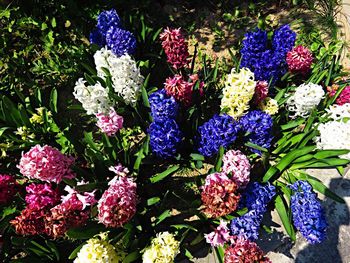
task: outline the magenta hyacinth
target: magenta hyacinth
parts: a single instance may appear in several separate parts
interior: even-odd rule
[[[10,175],[0,175],[0,205],[7,204],[14,196],[18,191],[19,189],[19,185],[16,181],[15,177]]]
[[[38,184],[32,183],[26,187],[26,191],[27,193],[25,198],[27,205],[28,208],[38,210],[46,208],[50,208],[54,206],[60,202],[60,194],[57,188],[55,190],[51,185],[46,183],[44,184]]]
[[[207,243],[214,247],[221,246],[230,241],[233,241],[233,236],[230,235],[230,231],[227,225],[228,223],[227,221],[221,220],[220,219],[220,223],[218,227],[212,232],[204,235],[205,238]]]
[[[133,217],[136,212],[137,199],[137,195],[136,191],[137,187],[133,179],[126,176],[117,176],[109,182],[109,187],[103,194],[101,198],[98,203],[98,218],[99,222],[104,224],[107,227],[121,227],[126,223]]]
[[[286,60],[287,63],[290,71],[294,73],[300,73],[304,75],[308,73],[311,67],[313,61],[313,57],[311,51],[307,48],[303,46],[299,45],[287,53]]]
[[[257,81],[255,89],[254,98],[255,104],[259,104],[261,102],[267,97],[268,93],[268,82],[266,81]]]
[[[112,136],[116,134],[123,126],[123,117],[117,114],[115,110],[111,108],[108,115],[107,115],[100,113],[96,114],[97,120],[98,118],[97,125],[101,130],[104,133],[108,136]]]
[[[245,188],[248,183],[249,183],[250,177],[250,172],[251,166],[248,159],[241,151],[237,150],[231,150],[227,152],[226,152],[224,156],[223,157],[223,165],[222,172],[228,175],[229,177],[231,174],[231,180],[232,180],[237,184],[238,188]]]
[[[341,92],[336,100],[336,104],[341,105],[342,105],[346,103],[350,103],[350,86],[346,86]]]
[[[23,175],[31,179],[37,179],[43,181],[50,182],[59,183],[65,178],[71,178],[76,177],[71,168],[74,162],[74,158],[67,156],[63,154],[57,149],[47,145],[43,146],[37,145],[30,149],[27,153],[23,154],[18,167]]]
[[[187,66],[189,61],[188,60],[189,55],[188,51],[188,47],[184,37],[183,36],[180,28],[176,29],[174,29],[166,28],[160,36],[160,38],[162,42],[162,46],[164,50],[167,57],[167,61],[176,69],[179,69]]]

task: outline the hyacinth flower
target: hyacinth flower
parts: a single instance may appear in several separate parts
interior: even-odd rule
[[[207,157],[212,156],[218,152],[221,145],[226,148],[232,145],[235,141],[238,133],[240,129],[238,123],[234,121],[232,117],[226,114],[220,115],[215,115],[208,121],[198,128],[198,132],[199,136],[198,141],[198,151],[203,155]]]
[[[20,190],[20,186],[16,181],[15,177],[10,175],[0,175],[0,205],[4,205],[10,202],[13,198],[16,193]]]
[[[123,117],[117,114],[115,110],[112,107],[107,115],[100,113],[96,114],[96,118],[98,119],[97,124],[97,125],[103,133],[104,133],[108,136],[112,136],[116,134],[123,126]]]
[[[287,54],[286,60],[288,65],[289,70],[294,73],[300,73],[303,75],[305,75],[310,71],[313,60],[313,57],[311,51],[307,48],[303,46],[299,45],[291,50]]]
[[[212,247],[223,246],[225,243],[233,241],[233,237],[230,235],[230,231],[228,226],[226,225],[229,223],[223,220],[220,220],[220,223],[218,227],[212,232],[208,234],[204,234],[204,236],[206,240],[206,242],[212,246]]]
[[[214,173],[207,176],[205,180],[205,185],[202,187],[201,198],[203,206],[203,211],[208,217],[215,218],[229,214],[237,209],[240,197],[237,185],[224,174],[222,173]]]
[[[340,105],[344,105],[346,103],[350,103],[350,86],[346,86],[341,92],[336,100],[336,104]]]
[[[182,68],[187,66],[189,62],[188,57],[189,57],[188,48],[187,44],[183,35],[180,28],[176,29],[174,29],[166,28],[160,35],[160,39],[162,42],[162,46],[167,57],[167,59],[168,63],[172,65],[173,68],[178,69]]]
[[[151,109],[151,115],[154,121],[159,122],[166,121],[164,120],[170,119],[174,119],[177,117],[178,111],[179,106],[174,97],[172,96],[167,95],[166,89],[162,89],[153,93],[149,96],[149,101]]]
[[[314,192],[311,185],[305,181],[298,181],[289,187],[294,191],[294,193],[291,198],[291,208],[293,217],[293,221],[294,225],[307,240],[311,244],[321,243],[326,237],[327,222],[326,221],[325,215],[320,202],[317,198],[317,196]]]

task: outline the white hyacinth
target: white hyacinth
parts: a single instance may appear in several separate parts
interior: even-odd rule
[[[94,86],[86,85],[86,81],[84,81],[82,77],[76,82],[73,94],[76,99],[80,102],[88,114],[107,113],[112,105],[111,101],[109,100],[108,93],[108,88],[104,88],[98,81]]]
[[[297,87],[294,94],[288,98],[287,102],[287,106],[288,110],[294,113],[291,117],[294,118],[298,116],[304,117],[308,117],[311,111],[318,105],[325,94],[324,90],[323,90],[322,86],[312,83],[305,83]]]
[[[106,73],[101,68],[107,68],[111,75],[113,87],[117,95],[123,98],[126,104],[135,105],[138,98],[141,92],[141,87],[143,83],[144,79],[140,72],[140,71],[136,64],[136,61],[131,58],[128,54],[118,57],[109,50],[103,48],[96,52],[94,56],[97,72],[98,76],[104,78]]]
[[[318,149],[326,149],[330,150],[339,149],[343,149],[350,150],[350,122],[331,121],[326,123],[318,125],[318,130],[320,134],[316,139],[316,144]],[[350,159],[350,153],[340,156],[341,158]]]
[[[326,110],[327,113],[330,114],[329,118],[333,120],[341,120],[345,118],[350,118],[350,103],[346,103],[342,105],[340,105],[336,104],[332,105],[327,109]]]

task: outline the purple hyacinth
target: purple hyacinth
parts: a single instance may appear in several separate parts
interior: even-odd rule
[[[259,146],[268,149],[270,148],[273,137],[272,131],[273,125],[273,121],[270,115],[262,111],[258,110],[254,110],[249,112],[240,119],[239,122],[241,129],[245,134],[246,140]],[[258,150],[251,148],[251,151],[260,154],[262,153]]]
[[[121,28],[121,21],[115,9],[111,9],[111,10],[101,12],[98,17],[97,22],[97,28],[100,34],[104,37],[106,37],[107,32],[110,28],[111,27]]]
[[[121,56],[125,54],[132,54],[135,52],[136,48],[136,39],[132,33],[126,30],[116,27],[113,26],[108,29],[106,36],[106,39],[107,47],[112,50],[113,53],[118,56]]]
[[[167,119],[175,119],[177,115],[179,106],[174,97],[170,96],[167,95],[166,91],[163,89],[152,93],[149,97],[149,101],[151,109],[151,114],[154,121],[161,122],[166,120]]]
[[[182,134],[175,120],[171,119],[168,119],[162,122],[155,122],[151,123],[150,128],[149,126],[148,132],[150,136],[150,145],[152,150],[154,154],[164,159],[170,158],[175,156],[182,139]]]
[[[235,122],[233,118],[226,114],[216,115],[211,119],[198,128],[199,138],[199,144],[198,151],[203,155],[208,157],[213,155],[218,152],[221,145],[226,148],[232,144],[236,140],[237,134],[239,131],[239,126],[237,122]]]
[[[327,224],[324,212],[322,208],[321,204],[309,183],[305,181],[298,181],[289,187],[294,191],[294,193],[291,198],[291,208],[293,217],[293,221],[294,225],[308,241],[310,244],[320,243],[324,240],[326,236],[326,232]]]

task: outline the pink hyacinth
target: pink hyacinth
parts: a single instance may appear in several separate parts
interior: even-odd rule
[[[54,206],[60,202],[60,195],[58,189],[53,189],[51,184],[38,184],[32,183],[26,187],[26,190],[27,194],[25,198],[27,204],[29,209],[40,210],[48,207],[50,208]]]
[[[167,78],[165,83],[164,84],[167,95],[172,96],[177,100],[184,103],[187,106],[191,104],[192,100],[192,91],[194,84],[189,82],[185,81],[182,75],[176,74],[175,76]]]
[[[238,238],[233,246],[229,247],[225,250],[224,262],[227,263],[271,263],[271,261],[268,257],[264,256],[263,252],[258,246],[255,242],[252,242],[248,240],[246,240],[240,237],[241,238]]]
[[[227,175],[231,174],[231,180],[232,180],[237,184],[238,188],[245,188],[248,183],[249,183],[251,166],[248,159],[241,151],[237,150],[229,150],[223,157],[223,167],[222,169],[223,173],[227,174]]]
[[[136,212],[137,198],[136,188],[136,184],[131,178],[124,176],[117,176],[109,182],[109,187],[103,194],[101,198],[98,203],[98,216],[99,222],[104,224],[107,227],[121,227],[126,223],[133,217]]]
[[[227,222],[223,220],[220,220],[220,224],[213,232],[204,235],[205,238],[207,243],[214,247],[221,246],[223,246],[226,242],[233,241],[233,238],[230,234],[229,228],[227,226]]]
[[[310,71],[311,65],[313,61],[313,57],[311,51],[307,48],[303,46],[299,45],[287,53],[286,60],[290,71],[294,73],[300,73],[304,75]]]
[[[261,102],[267,97],[268,93],[268,85],[267,81],[257,81],[255,89],[254,98],[255,104],[259,104]]]
[[[19,185],[16,181],[15,177],[8,175],[0,175],[0,205],[7,204],[14,196],[18,191],[19,189]]]
[[[123,126],[123,117],[117,114],[115,110],[111,108],[108,115],[105,115],[101,113],[96,114],[97,120],[98,118],[97,125],[101,130],[103,132],[108,136],[112,136],[116,134]]]
[[[184,37],[183,36],[180,28],[176,29],[172,29],[166,28],[160,36],[160,38],[162,42],[162,46],[164,50],[167,57],[167,61],[176,69],[179,69],[187,66],[189,61],[188,60],[189,55],[188,51],[188,47]]]
[[[74,162],[74,158],[67,156],[63,154],[57,149],[50,146],[46,145],[42,147],[40,145],[36,145],[30,149],[27,153],[23,154],[18,167],[23,175],[31,179],[37,179],[48,182],[52,182],[59,183],[65,178],[72,178],[76,176],[70,168]]]
[[[209,217],[215,218],[229,214],[237,209],[240,196],[238,192],[237,193],[238,188],[235,182],[229,179],[226,174],[220,173],[214,173],[206,176],[205,184],[202,189],[201,198],[204,208],[204,213]]]
[[[350,103],[350,86],[346,86],[341,92],[336,100],[336,104],[341,105],[342,105],[346,103]]]

